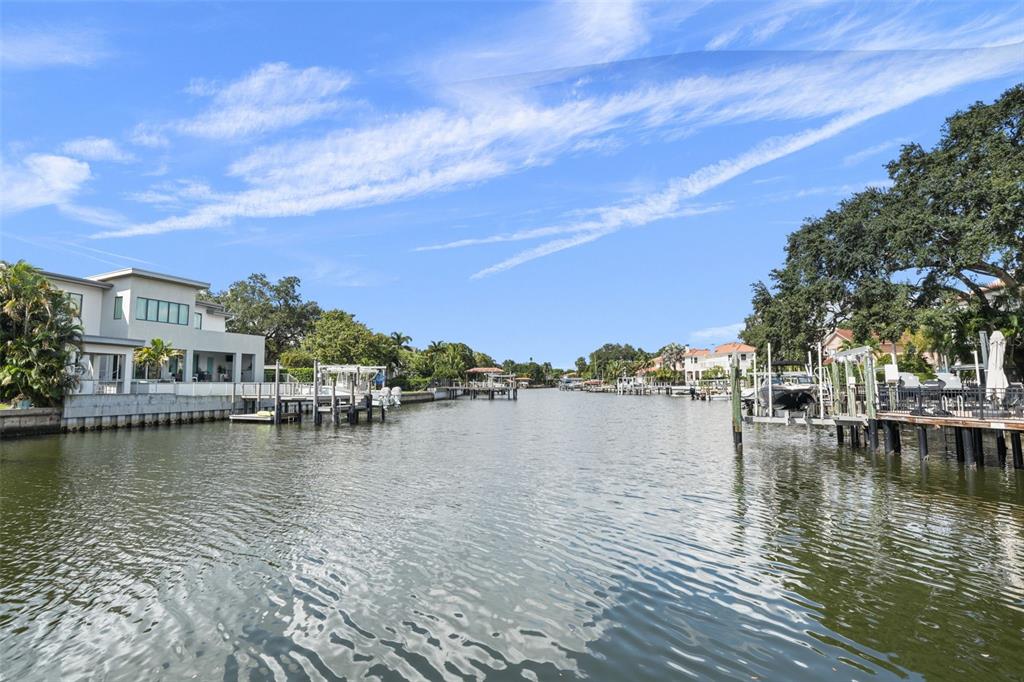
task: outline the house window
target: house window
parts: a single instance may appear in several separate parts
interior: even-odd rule
[[[188,326],[189,305],[138,297],[136,307],[136,319],[140,320],[153,321]]]
[[[66,295],[69,300],[74,308],[78,316],[80,316],[82,308],[83,300],[83,295],[78,293],[67,292]]]
[[[194,328],[198,329],[202,329],[202,314],[197,312],[194,315]]]
[[[118,320],[123,318],[123,296],[115,296],[114,303],[113,318]]]

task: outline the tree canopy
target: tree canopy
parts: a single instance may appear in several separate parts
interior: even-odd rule
[[[1007,364],[1024,369],[1021,284],[1024,268],[1024,85],[1017,85],[991,104],[978,103],[946,120],[939,142],[931,150],[909,143],[887,167],[892,184],[888,189],[870,188],[849,197],[819,218],[808,219],[787,239],[785,264],[771,272],[768,281],[753,284],[752,310],[742,334],[743,341],[762,348],[770,341],[779,353],[799,357],[837,326],[850,327],[858,339],[879,338],[896,341],[906,332],[919,332],[932,351],[963,358],[977,342],[977,330],[1001,329],[1007,337]],[[997,278],[1003,287],[992,290],[985,286]]]
[[[299,292],[300,278],[293,276],[283,277],[273,283],[262,273],[254,273],[244,280],[234,282],[226,291],[210,294],[210,299],[225,306],[233,315],[227,322],[227,330],[231,332],[262,335],[266,337],[266,362],[275,362],[283,351],[298,347],[321,314],[320,306],[316,302],[303,300]]]

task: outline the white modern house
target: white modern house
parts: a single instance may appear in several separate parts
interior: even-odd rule
[[[64,291],[78,308],[83,332],[80,393],[119,393],[146,392],[147,382],[238,382],[263,380],[265,341],[263,336],[229,333],[225,326],[230,313],[222,306],[197,300],[197,293],[210,287],[210,283],[134,268],[125,269],[82,278],[49,272],[43,273],[54,285]],[[145,369],[134,367],[134,349],[148,345],[156,337],[184,352],[182,356],[147,376]]]

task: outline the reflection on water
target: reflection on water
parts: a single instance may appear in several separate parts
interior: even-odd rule
[[[909,449],[900,460],[837,447],[827,433],[769,427],[747,430],[744,456],[733,454],[727,405],[658,397],[638,398],[526,390],[519,401],[463,401],[406,407],[384,424],[335,427],[206,424],[35,439],[0,445],[0,675],[15,680],[66,678],[137,679],[571,679],[622,680],[709,679],[1021,678],[1024,659],[1024,475],[1003,468],[965,469],[935,447],[925,469]]]

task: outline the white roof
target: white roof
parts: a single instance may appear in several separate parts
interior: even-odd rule
[[[90,276],[86,279],[97,281],[102,281],[124,277],[134,276],[171,282],[188,286],[198,289],[210,289],[210,283],[142,269],[138,268],[126,268],[114,271]]]

